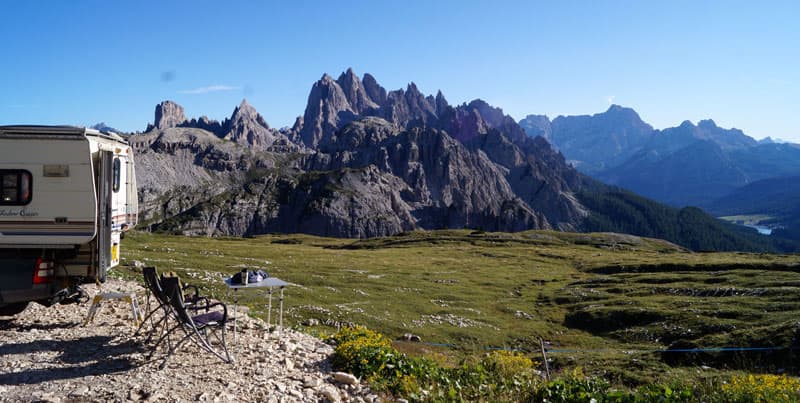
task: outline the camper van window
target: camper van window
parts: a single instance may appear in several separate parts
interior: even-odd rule
[[[26,205],[31,202],[32,177],[30,172],[22,170],[0,170],[0,205]]]
[[[120,188],[120,176],[121,166],[120,159],[116,157],[113,161],[113,192],[118,192]]]

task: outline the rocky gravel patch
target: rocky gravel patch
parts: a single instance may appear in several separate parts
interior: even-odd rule
[[[151,344],[144,344],[144,337],[134,337],[135,328],[131,323],[130,307],[122,300],[104,302],[103,307],[90,325],[82,326],[91,303],[52,306],[48,308],[33,303],[28,309],[14,317],[0,317],[0,401],[42,401],[57,402],[88,401],[177,401],[340,402],[364,402],[379,401],[378,396],[346,374],[333,374],[329,362],[332,348],[314,337],[288,329],[270,334],[264,321],[247,317],[239,318],[237,339],[229,331],[228,344],[236,362],[227,364],[193,345],[186,344],[171,358],[166,368],[158,370],[166,351],[159,349],[150,359]],[[102,291],[136,292],[144,310],[144,290],[136,283],[117,280],[110,280],[102,286]],[[91,295],[97,294],[98,288],[92,285],[84,288]]]

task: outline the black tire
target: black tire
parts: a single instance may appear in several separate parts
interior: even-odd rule
[[[13,316],[18,314],[24,311],[28,306],[28,302],[17,302],[19,303],[14,303],[0,306],[0,316]]]

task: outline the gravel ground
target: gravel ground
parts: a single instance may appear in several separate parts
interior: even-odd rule
[[[184,344],[163,370],[158,370],[166,351],[160,349],[149,359],[152,342],[145,345],[143,337],[135,337],[129,306],[122,300],[106,301],[92,323],[87,326],[81,325],[89,310],[90,303],[53,306],[49,309],[34,303],[16,317],[0,317],[0,401],[104,401],[256,401],[261,402],[378,401],[379,397],[348,374],[331,373],[329,361],[333,349],[314,337],[287,329],[282,334],[265,332],[265,322],[247,317],[240,318],[238,337],[234,342],[229,331],[228,344],[236,362],[227,364],[191,344]],[[136,292],[144,310],[144,289],[135,283],[109,279],[102,287],[102,291]],[[97,294],[98,288],[93,285],[84,288],[91,295]]]

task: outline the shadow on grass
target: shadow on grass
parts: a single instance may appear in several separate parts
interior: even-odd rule
[[[0,360],[6,361],[11,360],[11,355],[29,355],[45,351],[60,352],[58,356],[48,361],[52,367],[23,369],[16,372],[4,373],[0,374],[0,385],[36,384],[54,380],[69,379],[123,372],[137,367],[141,361],[133,356],[145,349],[136,342],[130,340],[119,343],[113,343],[114,337],[110,336],[92,336],[71,340],[46,340],[0,345]],[[34,362],[34,366],[41,366],[41,363]]]

